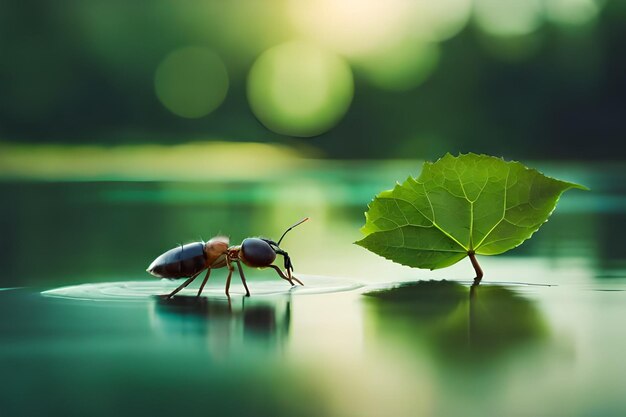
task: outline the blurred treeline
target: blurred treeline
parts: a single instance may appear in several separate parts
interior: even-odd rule
[[[599,1],[594,17],[577,23],[562,24],[546,18],[526,32],[497,37],[482,27],[473,14],[456,34],[440,42],[440,57],[436,68],[422,84],[399,92],[378,87],[351,62],[354,79],[354,96],[347,112],[334,128],[314,138],[295,138],[272,132],[257,120],[250,108],[246,93],[247,74],[254,61],[265,49],[301,37],[290,20],[287,1],[234,0],[178,1],[63,0],[59,1],[8,0],[0,3],[0,141],[36,143],[91,144],[152,143],[175,144],[197,140],[261,141],[310,146],[329,158],[432,158],[445,152],[474,151],[519,158],[558,159],[622,159],[619,150],[626,136],[626,0]],[[223,103],[212,113],[196,119],[181,118],[163,106],[155,94],[154,73],[159,64],[171,51],[190,45],[206,46],[220,55],[228,71],[229,87]]]

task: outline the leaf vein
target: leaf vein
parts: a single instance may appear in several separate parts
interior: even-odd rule
[[[460,251],[440,249],[430,248],[423,248],[413,247],[401,246],[389,245],[386,247],[396,249],[406,249],[423,251],[430,252],[454,253],[465,253],[465,251]]]
[[[406,224],[409,224],[409,221],[405,214],[400,207],[398,203],[398,199],[396,198],[393,199],[393,200],[399,212],[401,213],[405,220]]]
[[[448,233],[437,224],[435,220],[435,214],[433,206],[427,191],[423,183],[421,184],[424,188],[425,195],[430,205],[433,215],[432,224],[445,235],[460,246],[462,248],[466,251],[469,249],[464,246],[458,240]]]
[[[475,251],[479,249],[486,239],[496,228],[505,218],[507,209],[506,204],[507,206],[507,199],[508,183],[511,170],[510,166],[507,165],[508,169],[507,174],[505,181],[503,201],[503,210],[501,219],[488,231],[478,244],[475,249]]]

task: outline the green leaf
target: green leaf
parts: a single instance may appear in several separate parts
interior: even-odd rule
[[[361,230],[366,236],[356,244],[400,264],[421,268],[436,269],[449,266],[459,261],[469,254],[492,255],[503,253],[519,245],[533,234],[548,218],[554,209],[561,194],[571,188],[588,189],[580,185],[551,178],[518,162],[507,162],[500,158],[470,153],[456,157],[448,154],[434,163],[425,162],[419,177],[415,179],[410,176],[403,184],[397,184],[393,190],[384,191],[375,197],[366,213],[366,222]]]

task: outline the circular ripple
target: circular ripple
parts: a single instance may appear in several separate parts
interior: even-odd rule
[[[101,283],[92,283],[69,286],[43,291],[42,295],[51,297],[98,301],[125,301],[144,300],[154,296],[167,294],[182,284],[183,280],[174,281],[163,279],[164,280],[107,282]],[[341,278],[307,275],[301,274],[297,276],[305,282],[305,286],[298,286],[291,287],[283,280],[248,281],[248,285],[252,296],[261,296],[281,294],[291,294],[298,295],[328,293],[354,290],[363,286],[356,282]],[[219,281],[206,285],[202,297],[215,298],[226,298],[224,291],[224,282]],[[242,285],[232,283],[229,295],[234,296],[244,295],[245,291]],[[198,290],[197,283],[193,284],[179,292],[180,295],[195,296]]]

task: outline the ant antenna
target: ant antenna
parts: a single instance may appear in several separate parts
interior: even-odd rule
[[[280,244],[280,243],[287,233],[294,228],[299,225],[309,220],[309,217],[306,217],[293,225],[286,230],[281,237],[278,242],[277,245],[278,247]]]

